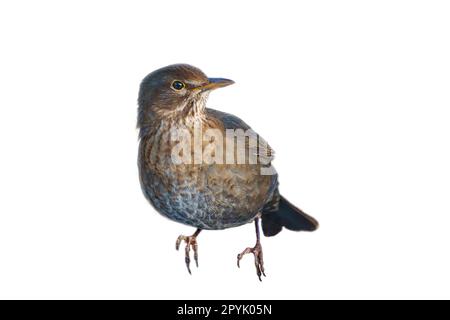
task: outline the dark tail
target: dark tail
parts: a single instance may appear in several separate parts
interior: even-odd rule
[[[262,216],[262,227],[264,235],[269,237],[278,234],[282,229],[282,227],[295,231],[315,231],[319,227],[319,223],[313,218],[287,201],[284,197],[280,196],[278,204],[278,210],[274,211],[263,211]]]

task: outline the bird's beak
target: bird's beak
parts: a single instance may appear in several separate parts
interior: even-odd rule
[[[199,87],[200,90],[204,92],[205,91],[216,90],[214,89],[225,87],[234,84],[234,81],[228,79],[220,78],[208,78],[208,83]]]

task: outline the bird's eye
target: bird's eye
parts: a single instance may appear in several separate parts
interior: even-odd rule
[[[175,81],[173,81],[172,86],[173,89],[178,90],[182,90],[185,86],[186,85],[182,82],[177,80]]]

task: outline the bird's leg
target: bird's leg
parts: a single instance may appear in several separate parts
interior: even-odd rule
[[[192,246],[192,248],[194,252],[194,258],[197,268],[198,266],[198,247],[196,239],[199,234],[201,231],[201,229],[197,229],[195,233],[193,235],[189,236],[180,235],[177,240],[176,243],[176,250],[178,250],[182,241],[186,242],[185,253],[185,262],[189,273],[191,274],[190,265],[190,250]]]
[[[240,266],[240,261],[246,253],[247,254],[252,253],[254,256],[257,275],[260,281],[262,281],[261,279],[261,275],[267,276],[265,274],[263,262],[263,254],[262,247],[260,241],[259,221],[259,217],[255,218],[256,239],[257,237],[256,244],[253,248],[247,248],[237,256],[237,264],[239,268]]]

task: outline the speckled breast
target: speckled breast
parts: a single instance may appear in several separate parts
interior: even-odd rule
[[[170,138],[168,128],[160,127],[141,139],[139,154],[139,163],[140,177],[142,189],[146,197],[159,213],[171,219],[197,228],[214,230],[238,226],[252,221],[270,198],[276,182],[276,177],[261,175],[259,165],[211,164],[174,164],[171,157],[173,145]]]

